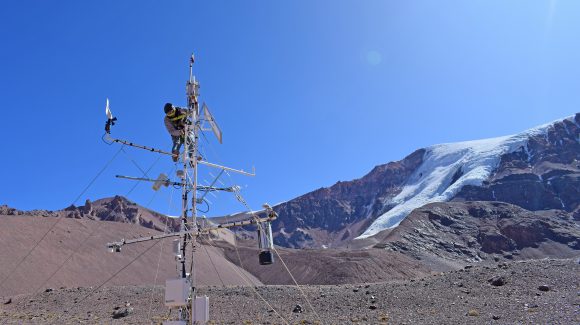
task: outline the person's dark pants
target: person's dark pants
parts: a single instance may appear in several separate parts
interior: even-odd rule
[[[180,150],[181,147],[184,142],[184,137],[182,136],[171,136],[172,140],[172,147],[173,161],[178,161],[178,157]]]

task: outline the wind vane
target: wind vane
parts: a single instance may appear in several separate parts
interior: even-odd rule
[[[276,219],[277,215],[269,205],[265,204],[266,217],[260,218],[255,216],[241,221],[221,223],[198,223],[196,219],[198,210],[197,205],[205,201],[205,196],[208,192],[217,191],[232,192],[239,196],[239,186],[223,187],[216,187],[215,183],[224,171],[228,171],[250,176],[255,176],[254,170],[251,173],[205,161],[199,153],[199,133],[210,130],[202,127],[203,122],[207,121],[218,141],[222,144],[222,132],[206,104],[201,105],[204,112],[200,112],[198,99],[199,95],[199,83],[195,78],[192,71],[194,59],[193,53],[189,63],[190,71],[189,79],[186,84],[187,101],[184,149],[181,155],[182,169],[176,172],[177,180],[171,180],[167,175],[162,174],[156,179],[117,175],[118,178],[141,181],[153,182],[153,190],[158,190],[162,187],[171,185],[182,189],[182,204],[179,231],[134,239],[108,243],[107,247],[113,252],[120,252],[123,246],[141,242],[171,238],[177,238],[174,243],[174,253],[177,264],[178,272],[177,277],[166,281],[165,296],[165,305],[178,311],[174,320],[163,322],[168,325],[203,324],[209,320],[209,298],[205,296],[196,296],[197,290],[194,277],[186,270],[187,251],[194,248],[198,237],[207,236],[220,229],[256,224],[258,229],[259,264],[264,265],[273,264],[273,257],[272,253],[273,245],[271,222]],[[151,152],[172,156],[171,152],[142,145],[121,139],[111,138],[110,131],[117,118],[112,115],[107,98],[105,110],[107,117],[105,127],[105,138],[108,143],[119,143]],[[198,183],[198,165],[202,165],[221,170],[209,187]],[[193,255],[191,255],[191,270],[194,264]]]

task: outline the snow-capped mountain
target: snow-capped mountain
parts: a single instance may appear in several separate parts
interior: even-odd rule
[[[405,217],[415,209],[429,203],[450,201],[465,185],[481,186],[483,182],[489,179],[492,173],[496,171],[502,156],[523,149],[528,155],[529,160],[533,157],[529,156],[528,141],[532,138],[540,136],[546,138],[550,130],[559,122],[565,123],[560,120],[537,127],[515,135],[481,140],[435,145],[427,148],[422,163],[408,179],[397,196],[392,199],[394,208],[379,216],[359,238],[366,238],[386,229],[398,226]],[[565,120],[579,127],[574,118],[570,117]]]
[[[501,201],[514,204],[529,210],[559,209],[572,214],[579,214],[580,191],[580,113],[572,117],[546,124],[515,135],[482,140],[436,145],[416,151],[402,160],[375,167],[370,173],[359,179],[347,182],[340,182],[328,188],[322,188],[274,207],[281,217],[273,225],[276,244],[291,247],[327,247],[336,246],[356,238],[366,238],[395,227],[414,210],[429,203],[453,201]]]

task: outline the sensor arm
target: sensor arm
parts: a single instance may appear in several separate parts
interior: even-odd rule
[[[227,228],[243,226],[260,223],[273,221],[277,218],[277,214],[275,212],[271,211],[267,218],[255,218],[241,221],[224,223],[211,226],[205,228],[200,231],[198,230],[190,230],[184,231],[165,234],[155,235],[133,239],[129,240],[123,239],[119,242],[107,243],[107,247],[113,252],[120,252],[122,246],[137,243],[173,237],[178,237],[185,234],[194,235],[208,234],[212,231]]]

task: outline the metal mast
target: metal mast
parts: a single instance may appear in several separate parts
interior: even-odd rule
[[[157,180],[152,179],[117,175],[117,177],[126,179],[153,182],[153,189],[157,190],[162,186],[180,186],[182,190],[182,207],[179,232],[169,233],[110,243],[106,245],[114,252],[120,252],[122,246],[130,244],[173,237],[178,237],[174,247],[177,263],[178,278],[166,280],[165,305],[171,308],[178,308],[178,319],[173,321],[165,321],[164,325],[204,324],[209,318],[209,297],[196,297],[195,275],[187,273],[186,266],[187,246],[191,245],[192,253],[195,249],[197,236],[203,235],[208,236],[221,229],[249,225],[258,225],[259,257],[259,263],[263,265],[272,264],[273,260],[270,250],[273,246],[270,222],[276,219],[277,215],[269,205],[265,204],[266,217],[253,216],[249,219],[233,222],[206,224],[197,224],[197,204],[204,201],[206,193],[212,191],[222,191],[239,193],[239,187],[214,187],[215,183],[225,170],[249,176],[256,176],[254,174],[205,161],[199,154],[199,132],[212,130],[219,142],[223,142],[221,131],[204,102],[200,110],[198,98],[199,94],[199,84],[193,74],[194,55],[192,54],[189,61],[189,78],[186,84],[187,103],[185,124],[182,137],[184,149],[181,155],[183,169],[177,172],[180,181],[171,181],[165,174],[161,174]],[[111,138],[110,131],[116,119],[111,116],[108,100],[106,110],[108,119],[105,128],[106,134],[104,138],[106,141],[118,143],[160,154],[173,155],[169,152],[133,143],[126,140]],[[198,168],[200,164],[221,170],[215,180],[209,185],[198,185]],[[191,269],[193,274],[194,266],[193,253],[191,257]],[[202,128],[204,121],[212,128]],[[198,199],[198,191],[205,193]],[[189,199],[191,195],[191,204]]]
[[[190,68],[189,79],[186,85],[186,90],[188,106],[188,112],[190,124],[186,122],[185,131],[185,143],[182,160],[183,160],[183,168],[186,179],[184,186],[182,186],[183,198],[182,215],[182,231],[185,230],[185,225],[187,225],[187,194],[188,188],[187,184],[193,183],[191,205],[191,229],[197,229],[197,190],[198,182],[197,178],[198,174],[198,152],[197,148],[198,144],[198,135],[200,123],[199,118],[198,92],[199,86],[193,75],[193,71],[194,55],[192,54],[190,58],[189,67]],[[182,278],[187,278],[186,267],[186,257],[187,237],[190,235],[183,235],[182,260],[182,270],[181,274]],[[195,274],[190,275],[191,289],[191,299],[193,300],[195,296]],[[190,236],[192,250],[195,250],[196,236]],[[193,308],[190,308],[187,316],[191,315],[191,319],[194,320]],[[194,254],[192,254],[191,267],[193,273],[194,267]],[[189,169],[193,175],[191,180],[187,178]]]

